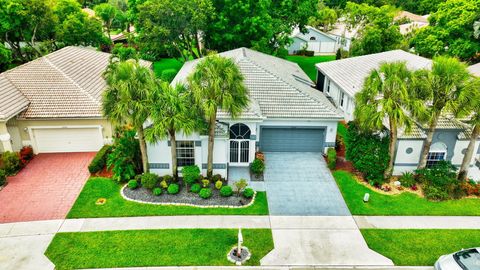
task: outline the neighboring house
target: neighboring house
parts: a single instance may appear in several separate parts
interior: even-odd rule
[[[428,19],[428,15],[422,16],[406,11],[401,11],[395,16],[394,20],[397,21],[401,21],[403,20],[408,22],[400,24],[399,25],[401,35],[405,35],[413,31],[413,30],[425,27],[429,25]]]
[[[241,48],[221,53],[221,56],[231,58],[239,67],[244,77],[244,82],[249,91],[250,105],[241,115],[238,119],[232,119],[229,114],[219,110],[214,149],[213,163],[214,173],[226,176],[237,170],[244,170],[248,173],[249,164],[254,160],[256,151],[271,152],[324,152],[326,148],[335,146],[337,124],[342,118],[339,111],[334,107],[322,93],[312,87],[313,83],[297,64],[246,48]],[[181,131],[177,133],[177,162],[179,166],[196,165],[202,168],[202,173],[206,173],[207,159],[208,135],[196,133],[186,137]],[[154,144],[147,144],[148,155],[151,171],[161,175],[171,174],[171,154],[169,140],[165,139]],[[188,76],[194,71],[195,67],[201,59],[197,59],[185,63],[171,84],[185,83]]]
[[[345,120],[350,121],[354,119],[355,104],[354,100],[355,94],[362,90],[363,84],[365,79],[373,69],[379,68],[382,63],[400,61],[405,61],[409,69],[414,70],[431,67],[432,60],[399,50],[385,52],[317,64],[317,88],[326,94],[338,108],[342,110]],[[428,157],[428,165],[433,164],[439,160],[448,160],[460,167],[465,149],[468,145],[471,131],[469,126],[451,117],[444,116],[439,122],[435,132],[431,151]],[[416,168],[420,159],[420,155],[426,135],[427,127],[418,124],[413,127],[411,133],[400,132],[396,152],[394,174],[398,175],[405,171],[410,171]],[[474,167],[476,158],[472,158],[470,176],[476,179],[480,179],[480,174],[478,167]],[[477,143],[475,152],[480,154],[480,150]]]
[[[359,27],[355,28],[351,28],[347,27],[347,25],[344,21],[344,19],[341,19],[335,23],[330,31],[326,32],[336,38],[337,42],[338,42],[343,45],[343,49],[349,51],[353,38],[354,40],[357,36]]]
[[[347,44],[341,44],[347,41],[343,41],[341,37],[328,34],[317,29],[313,27],[306,26],[306,31],[307,32],[303,33],[297,28],[294,30],[291,36],[293,42],[287,47],[289,54],[295,54],[300,51],[304,49],[311,51],[313,51],[315,55],[326,54],[335,54],[339,48],[343,47]]]
[[[112,139],[112,124],[102,116],[101,107],[101,96],[106,86],[102,75],[109,63],[110,54],[97,51],[93,49],[74,47],[66,47],[57,51],[7,71],[0,74],[0,151],[18,151],[23,145],[31,145],[36,153],[63,152],[78,152],[97,151],[106,143],[110,143]],[[149,62],[141,61],[143,65],[151,66]]]

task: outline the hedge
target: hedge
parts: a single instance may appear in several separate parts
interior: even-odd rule
[[[335,149],[333,148],[328,148],[327,153],[327,158],[328,168],[332,170],[334,170],[336,168],[336,164],[337,154]]]
[[[93,159],[88,167],[89,172],[93,174],[94,173],[96,173],[100,171],[106,166],[106,162],[108,154],[112,151],[112,145],[104,145],[97,153]]]

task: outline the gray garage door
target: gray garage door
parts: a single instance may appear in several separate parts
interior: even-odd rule
[[[263,127],[261,130],[260,147],[263,152],[323,152],[323,146],[325,138],[325,129],[317,128],[277,128]]]

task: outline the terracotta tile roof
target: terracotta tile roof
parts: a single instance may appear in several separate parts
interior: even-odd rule
[[[29,102],[23,94],[15,88],[15,86],[4,76],[0,75],[0,121],[6,121],[26,108]]]

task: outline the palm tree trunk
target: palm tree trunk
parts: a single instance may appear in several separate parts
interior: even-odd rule
[[[389,151],[389,161],[388,166],[384,173],[384,179],[387,180],[392,176],[393,169],[395,157],[395,152],[397,141],[397,126],[395,122],[390,119],[390,130]]]
[[[435,113],[432,120],[430,122],[429,128],[427,132],[427,137],[425,140],[421,154],[419,163],[417,169],[423,169],[426,167],[427,159],[430,149],[432,143],[433,137],[438,121],[438,120],[440,113]]]
[[[178,178],[178,169],[177,165],[176,142],[176,138],[175,131],[169,131],[170,137],[171,147],[172,165],[172,171],[173,177],[176,181]]]
[[[475,125],[473,129],[468,147],[466,152],[464,155],[463,159],[458,176],[458,180],[463,181],[467,179],[469,167],[473,156],[476,141],[480,133],[480,127],[479,125]]]
[[[216,112],[214,112],[214,113],[210,119],[209,128],[208,152],[207,163],[207,178],[211,178],[213,174],[213,160],[214,140],[215,135],[216,119]]]
[[[140,125],[137,129],[137,133],[139,138],[140,150],[141,151],[142,163],[143,172],[145,173],[149,172],[148,163],[148,158],[146,148],[146,144],[144,135],[144,131],[143,126]]]

